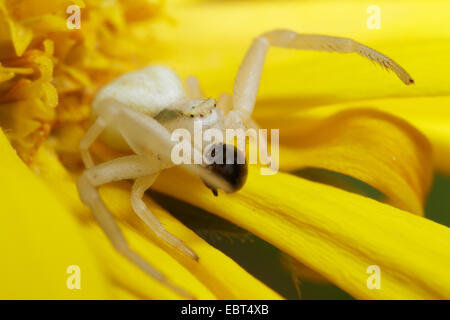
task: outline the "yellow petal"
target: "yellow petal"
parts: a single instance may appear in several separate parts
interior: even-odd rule
[[[335,171],[349,175],[365,182],[382,192],[387,196],[392,204],[399,208],[418,214],[423,214],[423,207],[426,196],[429,189],[432,176],[432,165],[431,148],[427,140],[420,132],[403,120],[389,114],[375,110],[365,109],[344,110],[328,117],[317,118],[317,107],[310,112],[306,111],[290,115],[264,118],[261,124],[265,127],[280,128],[280,167],[285,170],[291,170],[306,167],[316,167]]]
[[[280,299],[277,294],[243,270],[232,260],[210,246],[193,232],[188,229],[149,199],[146,200],[147,205],[169,231],[181,239],[192,248],[199,255],[200,261],[196,262],[177,251],[155,236],[133,212],[130,205],[129,192],[131,186],[124,182],[101,188],[101,194],[110,210],[116,214],[120,226],[131,246],[157,269],[164,273],[173,283],[193,294],[196,298],[205,299],[219,298],[224,299]],[[39,151],[33,164],[39,175],[52,190],[55,198],[62,203],[66,210],[79,219],[84,227],[89,240],[91,250],[95,251],[103,271],[111,281],[110,286],[117,286],[134,294],[136,298],[171,299],[179,297],[160,284],[154,281],[123,258],[115,251],[100,230],[88,208],[81,203],[73,180],[60,164],[56,156],[48,149],[43,148]]]
[[[0,277],[1,287],[0,297],[4,299],[74,299],[105,298],[112,297],[109,293],[106,279],[94,256],[84,235],[83,229],[76,221],[74,216],[54,198],[54,194],[40,181],[36,178],[17,156],[2,132],[0,138],[0,173],[1,177],[0,190],[1,194],[0,209],[1,220],[0,229],[0,243],[2,258]],[[69,290],[66,285],[69,275],[65,272],[70,265],[78,265],[81,269],[81,282],[82,290]]]
[[[426,219],[358,195],[282,173],[271,176],[262,176],[257,168],[250,168],[247,184],[239,193],[228,195],[220,194],[218,198],[212,197],[209,191],[197,180],[188,184],[172,183],[178,179],[183,179],[182,173],[177,170],[167,170],[155,184],[156,189],[184,201],[191,203],[231,221],[271,243],[340,287],[356,298],[404,299],[443,298],[450,298],[450,278],[446,275],[450,269],[450,229]],[[381,270],[381,290],[370,290],[367,286],[367,268],[371,265],[378,265]]]
[[[184,76],[191,74],[198,76],[207,95],[217,96],[223,92],[231,93],[234,78],[240,62],[254,37],[270,29],[286,28],[305,33],[315,33],[349,37],[366,44],[393,58],[409,72],[417,82],[415,86],[405,86],[392,74],[387,73],[355,54],[336,54],[290,50],[275,48],[270,50],[264,70],[258,98],[297,98],[305,106],[359,99],[392,96],[411,96],[443,94],[450,91],[447,76],[450,72],[450,65],[443,62],[448,60],[450,29],[450,3],[446,1],[416,1],[404,2],[376,1],[381,10],[382,26],[379,30],[368,29],[366,25],[368,4],[360,1],[310,2],[278,1],[274,2],[244,1],[239,3],[226,1],[212,2],[204,1],[186,4],[169,4],[168,13],[177,21],[176,25],[151,25],[157,37],[153,54],[155,59],[173,67]],[[283,111],[278,104],[269,107]]]
[[[262,123],[269,126],[276,127],[284,119],[290,122],[300,121],[306,118],[314,122],[332,115],[347,109],[370,108],[390,113],[405,119],[423,133],[431,143],[434,163],[438,170],[446,172],[450,172],[450,163],[448,160],[450,157],[450,96],[446,95],[444,96],[438,96],[402,98],[395,98],[373,99],[325,105],[311,109],[294,111],[290,112],[288,117],[278,116],[279,119],[276,118],[276,110],[265,109],[263,113],[258,116],[258,120]],[[264,104],[266,103],[263,99],[260,103]]]

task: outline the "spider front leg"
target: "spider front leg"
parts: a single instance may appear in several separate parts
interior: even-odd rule
[[[145,175],[155,174],[154,170],[151,166],[151,161],[145,156],[132,155],[115,159],[101,164],[86,170],[78,180],[77,185],[81,200],[90,208],[100,226],[107,236],[116,250],[154,279],[162,283],[181,295],[186,297],[191,298],[190,294],[184,290],[168,282],[163,275],[147,263],[148,262],[130,248],[113,217],[101,198],[97,188],[101,185],[116,181],[128,179],[133,179]]]
[[[288,30],[275,30],[266,33],[256,38],[252,43],[237,73],[233,90],[233,103],[234,109],[229,114],[228,123],[232,126],[236,126],[240,123],[244,123],[251,115],[253,111],[262,71],[267,52],[270,46],[298,49],[333,52],[350,53],[354,52],[379,64],[385,68],[394,71],[401,80],[406,84],[412,84],[414,82],[408,73],[399,65],[389,58],[378,52],[360,43],[348,38],[309,34],[301,34]]]

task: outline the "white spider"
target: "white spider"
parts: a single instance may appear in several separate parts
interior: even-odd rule
[[[286,30],[274,30],[266,33],[254,39],[238,71],[234,85],[232,98],[225,94],[220,96],[216,104],[214,99],[204,99],[197,78],[187,77],[185,90],[178,76],[169,67],[159,66],[152,66],[123,75],[102,89],[93,101],[93,114],[98,117],[82,139],[80,146],[83,162],[87,168],[78,181],[78,188],[81,200],[90,208],[99,224],[117,250],[149,275],[185,296],[190,297],[188,293],[167,281],[163,275],[152,267],[129,247],[112,216],[99,195],[97,188],[101,185],[114,181],[130,179],[134,180],[131,192],[131,204],[134,211],[148,226],[155,234],[193,259],[198,260],[196,253],[164,228],[142,200],[144,192],[151,187],[161,170],[174,166],[171,160],[171,151],[175,144],[171,139],[171,132],[177,128],[183,128],[192,131],[194,121],[201,121],[204,128],[240,128],[257,127],[251,116],[254,106],[265,57],[270,46],[299,49],[349,53],[354,52],[380,64],[387,69],[392,69],[405,84],[412,84],[413,80],[405,70],[386,56],[351,39],[311,34],[300,34]],[[215,194],[219,188],[227,192],[237,191],[244,184],[247,171],[246,164],[236,164],[213,164],[209,166],[195,165],[181,165],[187,170],[200,176]],[[101,133],[105,142],[119,149],[130,149],[136,154],[119,158],[94,166],[88,149]],[[234,146],[223,145],[223,152]],[[236,157],[242,157],[240,153],[236,151]],[[194,148],[192,152],[200,152]]]

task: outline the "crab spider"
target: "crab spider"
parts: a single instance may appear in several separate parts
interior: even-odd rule
[[[311,34],[300,34],[287,30],[273,30],[254,39],[236,75],[232,96],[225,94],[221,95],[217,101],[205,98],[196,77],[186,78],[186,90],[176,74],[169,67],[159,66],[152,66],[123,75],[102,89],[93,101],[93,114],[97,118],[83,138],[80,145],[82,160],[87,168],[78,181],[78,188],[81,200],[90,208],[99,224],[117,250],[149,275],[164,283],[183,295],[189,297],[188,293],[167,281],[163,275],[152,267],[129,247],[112,216],[100,197],[97,188],[102,185],[113,181],[124,180],[134,180],[130,197],[133,210],[156,235],[193,259],[198,260],[197,254],[179,239],[165,229],[142,200],[144,192],[151,187],[161,170],[174,166],[169,153],[176,142],[171,141],[171,132],[177,128],[184,128],[192,131],[194,122],[199,120],[203,128],[240,128],[257,127],[256,123],[251,119],[266,54],[270,46],[298,49],[348,53],[355,52],[395,72],[406,85],[414,82],[405,70],[386,56],[366,46],[351,39]],[[246,164],[235,163],[231,164],[191,165],[181,165],[187,170],[201,177],[207,186],[217,193],[217,188],[232,193],[244,185],[247,171]],[[131,150],[135,154],[95,165],[88,150],[91,145],[101,134],[105,142],[116,148]],[[218,148],[225,152],[236,147],[224,144]],[[242,157],[238,150],[235,157]],[[193,152],[201,152],[194,147]]]

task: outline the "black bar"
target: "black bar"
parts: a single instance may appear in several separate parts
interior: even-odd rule
[[[250,319],[258,320],[273,319],[320,319],[326,317],[341,315],[355,315],[362,319],[376,316],[384,318],[396,315],[403,317],[407,314],[415,314],[420,308],[436,313],[441,309],[444,313],[450,305],[449,301],[341,301],[329,300],[325,301],[311,300],[269,301],[249,300],[229,301],[143,301],[46,301],[0,301],[0,307],[4,315],[8,308],[17,316],[30,312],[35,316],[42,311],[48,314],[58,314],[82,317],[89,315],[89,319],[98,315],[101,320],[106,314],[113,313],[116,319],[127,319],[139,317],[145,319],[185,319],[189,320],[216,319],[241,320]]]

